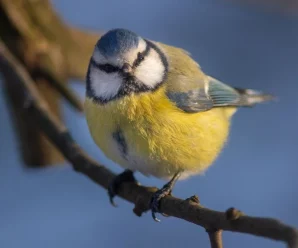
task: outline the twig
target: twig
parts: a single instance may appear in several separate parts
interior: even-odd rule
[[[222,230],[206,230],[208,234],[211,246],[211,248],[223,248],[222,237]]]
[[[55,72],[56,76],[66,83],[68,76],[64,57],[66,48],[71,51],[71,38],[68,32],[68,27],[55,12],[50,0],[0,0],[0,21],[1,25],[0,32],[0,37],[7,46],[12,54],[17,57],[22,64],[31,75],[37,66],[40,66],[39,56],[45,54],[50,58],[52,68]],[[19,99],[20,92],[18,87],[9,87],[14,84],[7,79],[7,83],[4,87],[5,96],[9,108],[20,149],[24,166],[32,168],[39,168],[47,166],[53,166],[62,163],[65,159],[52,143],[36,128],[36,123],[28,117],[26,112],[23,108],[23,104]],[[39,92],[48,103],[51,112],[61,120],[62,112],[60,107],[61,99],[60,93],[52,87],[47,84],[51,83],[42,77],[34,80]]]
[[[68,31],[71,36],[71,40],[69,41],[71,46],[66,48],[66,60],[68,72],[69,79],[78,79],[84,81],[86,76],[86,72],[88,67],[89,61],[97,41],[100,37],[103,32],[93,32],[85,30],[80,29],[76,27],[68,26]]]
[[[41,63],[40,67],[35,70],[34,75],[36,77],[40,77],[46,79],[66,100],[77,110],[82,112],[83,110],[83,106],[82,102],[78,96],[71,90],[67,84],[59,79],[53,71],[51,71],[50,66],[46,66],[46,63]]]
[[[9,77],[14,79],[15,87],[21,87],[23,90],[22,98],[25,103],[27,100],[27,112],[34,120],[38,124],[40,129],[44,132],[70,162],[75,170],[84,174],[102,187],[107,188],[110,182],[114,179],[115,175],[108,169],[91,159],[74,141],[63,124],[48,111],[47,104],[40,96],[33,82],[28,74],[19,62],[15,59],[2,42],[0,42],[0,68],[5,78]],[[203,227],[207,230],[221,230],[245,233],[286,242],[289,248],[298,248],[298,233],[297,229],[274,219],[245,216],[241,212],[231,209],[226,212],[220,212],[203,207],[198,201],[195,196],[186,200],[179,199],[172,196],[168,196],[161,200],[160,211],[168,215],[176,217],[185,220]],[[128,201],[135,204],[134,212],[140,216],[143,212],[147,211],[152,195],[156,188],[151,188],[138,185],[134,183],[124,183],[119,190],[119,196]]]

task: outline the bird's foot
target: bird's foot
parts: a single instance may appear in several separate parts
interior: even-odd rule
[[[180,176],[182,174],[178,173],[174,175],[173,178],[160,189],[156,191],[152,197],[150,205],[151,213],[152,213],[152,217],[156,222],[160,222],[160,220],[156,217],[156,213],[160,212],[159,207],[160,209],[160,200],[166,196],[171,195],[172,190],[176,182]],[[162,215],[167,216],[166,214],[162,213]]]
[[[117,204],[115,204],[114,199],[114,198],[117,194],[120,186],[121,186],[122,183],[128,182],[132,182],[137,183],[137,181],[134,177],[133,172],[130,170],[125,170],[125,171],[115,177],[115,178],[110,184],[108,188],[108,193],[110,201],[110,202],[113,206],[117,207]]]
[[[156,213],[160,212],[159,211],[160,200],[164,197],[170,195],[171,195],[171,187],[167,184],[163,186],[164,187],[156,191],[152,197],[150,206],[152,215],[152,217],[155,221],[160,222],[160,220],[156,217]],[[166,216],[166,215],[162,213],[162,215]]]

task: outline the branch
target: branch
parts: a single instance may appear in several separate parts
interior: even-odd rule
[[[55,71],[56,76],[62,81],[67,82],[66,70],[62,50],[57,37],[64,37],[60,34],[67,34],[66,28],[52,9],[49,1],[45,0],[0,0],[0,36],[10,51],[24,66],[28,72],[32,75],[35,70],[36,66],[40,66],[40,58],[46,56],[50,58],[51,71]],[[22,93],[17,87],[13,87],[10,78],[7,78],[7,83],[4,88],[10,111],[21,148],[20,150],[26,166],[31,167],[41,167],[64,162],[64,158],[61,154],[46,137],[45,135],[37,130],[35,122],[29,118],[23,108],[22,103],[19,98]],[[56,117],[61,118],[60,100],[61,93],[52,87],[52,83],[42,76],[34,80],[39,92],[48,103],[51,111]]]
[[[31,78],[23,67],[13,56],[5,46],[3,42],[0,42],[0,68],[5,78],[11,78],[15,87],[20,87],[23,93],[20,97],[25,104],[28,115],[38,124],[40,128],[70,162],[75,170],[86,175],[92,180],[106,189],[115,176],[112,172],[89,157],[74,141],[64,125],[48,110],[47,104],[39,94]],[[168,215],[176,217],[203,227],[207,230],[222,230],[250,234],[285,242],[289,248],[298,248],[298,230],[275,219],[246,216],[236,209],[232,208],[225,212],[220,212],[206,208],[199,203],[197,197],[192,197],[185,200],[179,199],[172,196],[168,196],[161,200],[160,211]],[[157,189],[155,188],[141,186],[134,183],[124,183],[119,190],[119,196],[135,205],[134,212],[139,216],[147,210],[152,196]],[[221,242],[220,233],[211,233],[210,239],[214,247],[220,247]]]
[[[222,239],[222,230],[206,230],[208,233],[209,239],[211,244],[211,248],[223,248]]]
[[[68,88],[67,82],[71,78],[84,80],[90,57],[95,44],[100,35],[91,32],[83,31],[66,24],[58,14],[53,7],[50,0],[0,0],[0,37],[13,55],[21,62],[36,84],[39,92],[46,100],[51,111],[61,120],[60,100],[62,95],[76,110],[83,111],[83,106],[80,100],[73,91]],[[64,158],[44,135],[36,131],[35,123],[29,119],[23,109],[22,104],[17,97],[22,93],[15,87],[9,87],[13,84],[8,83],[4,88],[10,111],[21,148],[20,150],[26,166],[31,167],[38,167],[47,166],[63,162]]]
[[[51,85],[53,87],[69,102],[75,109],[81,112],[83,111],[83,105],[80,99],[69,87],[65,82],[58,77],[57,77],[56,73],[52,71],[51,66],[45,66],[46,63],[41,63],[41,65],[34,70],[33,75],[36,78],[41,78],[47,80]]]
[[[103,32],[96,33],[94,32],[82,30],[70,26],[68,30],[72,38],[70,42],[71,45],[67,47],[66,52],[67,57],[66,58],[67,62],[68,74],[69,78],[85,81],[86,73],[90,58],[92,54],[95,45],[98,40]]]

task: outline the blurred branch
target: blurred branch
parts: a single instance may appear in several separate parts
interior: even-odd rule
[[[20,62],[32,78],[39,92],[48,104],[51,113],[61,120],[60,100],[62,95],[69,103],[79,111],[83,110],[82,104],[77,96],[68,88],[67,83],[70,78],[84,79],[91,53],[99,35],[91,32],[86,32],[69,26],[63,22],[52,6],[50,0],[0,0],[0,37],[10,51]],[[20,91],[17,87],[13,87],[11,82],[5,86],[6,98],[7,98],[21,146],[21,150],[24,162],[31,167],[36,167],[45,166],[62,162],[64,157],[60,153],[43,134],[37,131],[35,127],[36,125],[24,112],[22,104],[19,100]]]
[[[92,180],[106,189],[116,175],[106,168],[93,160],[80,148],[72,138],[67,129],[49,109],[47,104],[40,95],[34,82],[21,64],[10,52],[2,41],[0,44],[0,69],[6,82],[20,89],[21,94],[19,95],[27,114],[38,126],[58,149],[70,162],[75,170],[87,176]],[[221,212],[209,209],[201,205],[197,197],[194,196],[185,200],[179,199],[172,196],[167,196],[161,200],[160,210],[167,215],[176,217],[198,225],[204,227],[209,234],[211,245],[215,248],[222,248],[221,234],[221,230],[245,233],[286,242],[289,248],[298,248],[298,230],[277,220],[269,218],[263,218],[246,216],[238,210],[231,208],[225,212]],[[135,205],[134,212],[139,216],[148,209],[151,198],[156,188],[140,186],[134,183],[124,183],[119,190],[119,196]]]
[[[68,65],[68,74],[69,78],[77,79],[85,81],[86,73],[90,58],[92,54],[95,45],[97,41],[100,37],[100,33],[94,33],[90,31],[81,30],[73,27],[69,27],[69,31],[72,38],[72,47],[68,51],[67,57]],[[102,33],[104,32],[99,32]]]
[[[43,78],[49,82],[51,82],[51,86],[55,88],[73,107],[79,111],[83,111],[83,105],[80,99],[58,76],[52,71],[51,72],[51,67],[47,67],[42,64],[34,71],[32,76],[35,78]]]

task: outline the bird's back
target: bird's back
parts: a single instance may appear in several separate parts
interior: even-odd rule
[[[186,51],[180,48],[175,47],[163,44],[164,43],[156,43],[164,52],[167,56],[167,58],[169,63],[169,67],[166,86],[168,90],[179,91],[186,91],[194,89],[194,88],[203,87],[206,77],[206,75],[202,72],[198,63],[190,57],[190,54]]]

